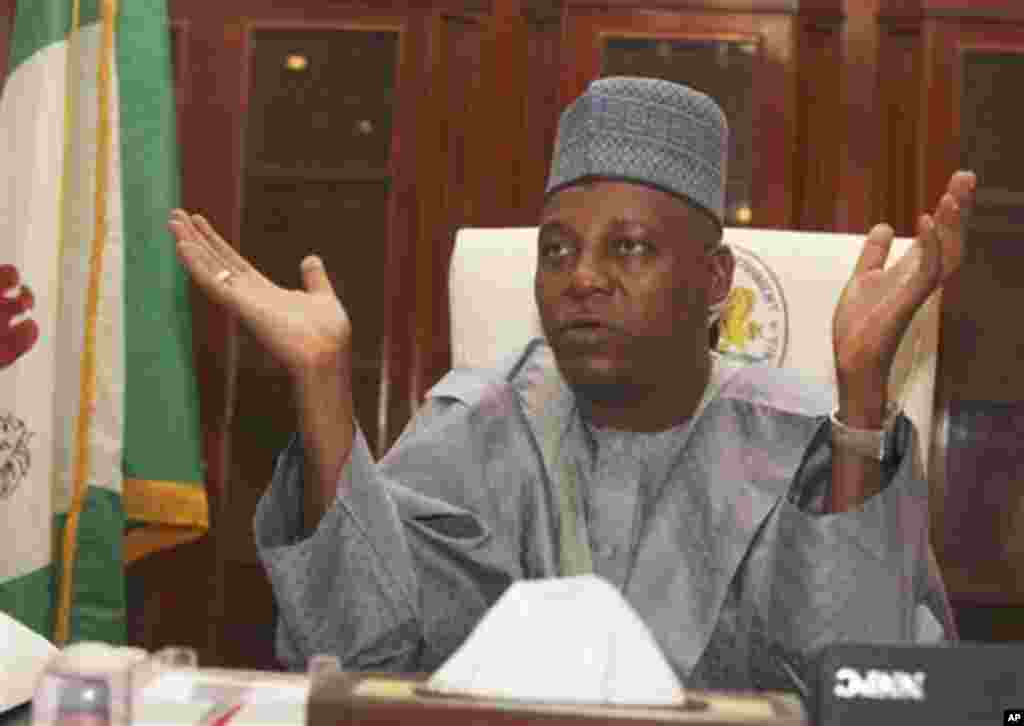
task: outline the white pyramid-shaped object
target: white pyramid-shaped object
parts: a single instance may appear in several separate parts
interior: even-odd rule
[[[54,645],[7,614],[0,612],[0,713],[31,700],[37,681],[49,661],[58,651]]]
[[[484,616],[466,641],[433,675],[426,685],[428,691],[443,694],[553,703],[577,703],[656,706],[681,704],[686,698],[682,686],[645,624],[613,585],[594,575],[576,577],[515,582]]]

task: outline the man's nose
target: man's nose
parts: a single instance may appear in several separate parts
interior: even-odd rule
[[[609,292],[611,288],[611,279],[607,260],[597,252],[590,250],[584,250],[578,257],[571,274],[569,292],[574,295],[585,296],[598,292]]]

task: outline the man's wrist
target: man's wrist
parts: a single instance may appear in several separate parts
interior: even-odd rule
[[[887,459],[892,447],[891,440],[896,418],[900,409],[892,403],[884,407],[881,417],[876,414],[855,419],[855,424],[846,419],[841,408],[834,409],[830,417],[832,445],[843,451],[882,461]],[[868,421],[866,425],[861,421]]]
[[[841,422],[853,428],[864,429],[877,429],[882,427],[889,409],[886,380],[875,376],[863,382],[852,382],[844,376],[839,376],[839,400],[838,417]]]

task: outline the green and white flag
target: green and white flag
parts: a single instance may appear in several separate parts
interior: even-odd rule
[[[193,372],[188,287],[165,226],[170,209],[178,205],[179,182],[166,0],[24,0],[17,3],[8,76],[0,96],[0,154],[6,168],[0,178],[0,532],[0,609],[59,643],[90,639],[118,642],[125,638],[124,563],[153,551],[200,536],[207,528],[207,506],[201,474],[197,392]]]

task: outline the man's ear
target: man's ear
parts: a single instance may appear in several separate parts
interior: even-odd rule
[[[735,265],[735,258],[730,248],[724,244],[712,251],[710,260],[712,277],[709,303],[713,305],[723,302],[731,290]]]

